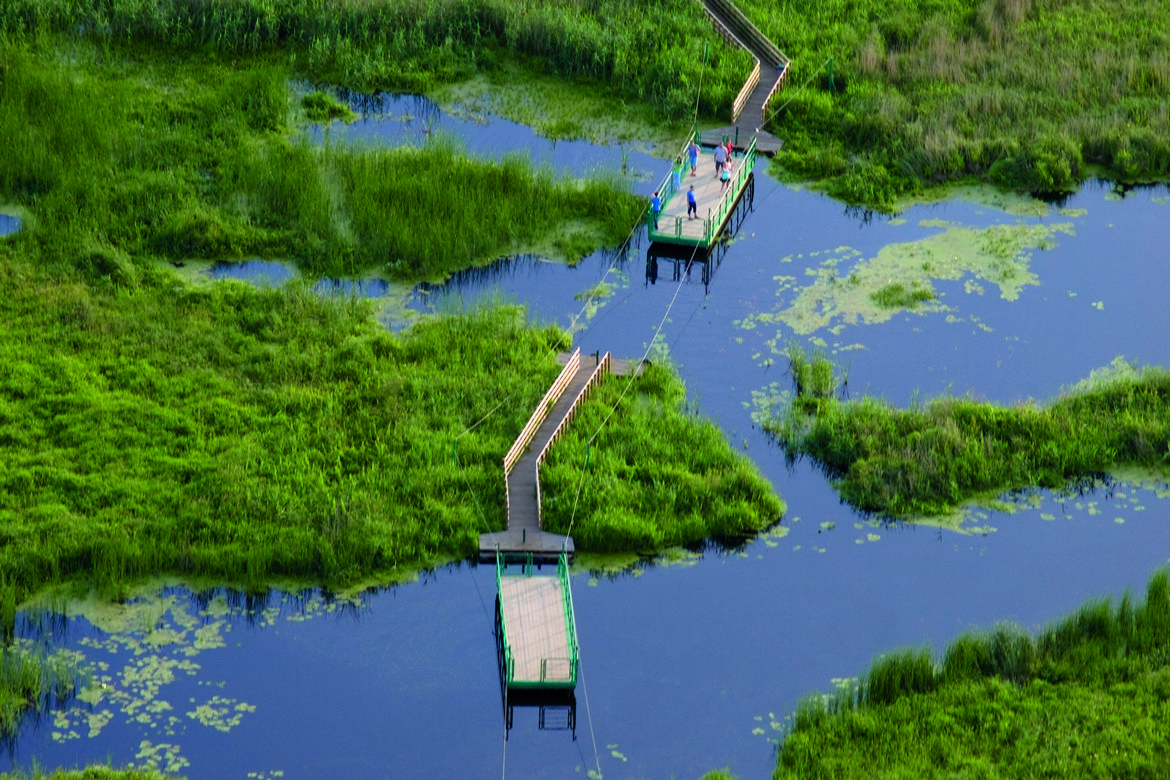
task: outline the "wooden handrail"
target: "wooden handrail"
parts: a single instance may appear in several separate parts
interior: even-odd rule
[[[705,0],[706,4],[716,6],[728,17],[734,20],[745,37],[764,54],[769,64],[780,69],[790,61],[769,38],[761,32],[755,26],[738,7],[728,0]]]
[[[610,369],[611,363],[611,353],[607,352],[601,359],[588,380],[579,392],[561,421],[536,459],[536,490],[538,523],[543,527],[542,518],[542,505],[540,481],[540,465],[553,444],[562,434],[591,390]]]
[[[738,120],[752,92],[756,87],[759,82],[760,76],[760,61],[753,56],[755,63],[751,74],[733,103],[731,123],[735,124]]]
[[[575,374],[580,365],[580,347],[574,352],[531,416],[528,422],[504,458],[504,466],[505,476],[509,475],[516,462],[531,441],[544,418],[563,392]]]

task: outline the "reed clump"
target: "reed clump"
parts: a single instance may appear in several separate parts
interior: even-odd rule
[[[1170,465],[1170,371],[1147,366],[1101,382],[1087,381],[1042,408],[1030,403],[1006,408],[965,398],[944,397],[903,411],[870,396],[851,402],[828,397],[805,403],[799,390],[796,402],[775,413],[765,425],[792,458],[809,456],[835,480],[842,499],[861,510],[895,518],[946,513],[964,502],[1007,491],[1033,487],[1060,488],[1077,479],[1127,466],[1166,470]]]
[[[901,197],[947,182],[974,180],[1038,194],[1063,194],[1098,172],[1119,181],[1165,180],[1170,174],[1170,113],[1164,96],[1170,88],[1170,40],[1163,25],[1149,23],[1170,13],[1166,0],[1142,0],[1116,7],[1085,0],[1058,3],[1053,0],[944,0],[932,3],[834,0],[811,5],[743,0],[740,8],[793,59],[787,90],[773,99],[769,127],[786,140],[777,161],[788,177],[819,180],[829,193],[850,202],[891,212]],[[831,56],[833,73],[829,80],[826,64]]]
[[[6,464],[0,479],[0,570],[6,603],[19,602],[45,584],[76,581],[116,595],[129,583],[166,572],[259,588],[284,577],[334,587],[398,567],[423,566],[443,558],[464,557],[476,549],[478,534],[504,525],[502,457],[557,371],[553,354],[568,344],[563,332],[529,326],[516,309],[459,313],[415,326],[406,336],[389,334],[374,320],[367,302],[339,296],[322,298],[305,285],[261,291],[236,282],[189,289],[164,271],[144,270],[133,292],[92,286],[79,274],[60,276],[8,257],[0,266],[0,361],[13,368],[0,377],[0,437]],[[455,463],[451,442],[500,401],[501,388],[509,388],[513,399],[460,441]]]
[[[440,279],[455,271],[539,246],[552,253],[570,237],[574,253],[623,241],[643,205],[616,173],[575,180],[516,155],[499,162],[474,158],[449,141],[418,148],[367,149],[337,144],[317,145],[292,135],[299,116],[291,95],[288,66],[274,56],[248,55],[226,64],[194,52],[173,59],[139,46],[109,44],[110,51],[79,41],[64,61],[55,42],[14,43],[1,41],[0,135],[13,141],[0,148],[0,197],[22,205],[37,218],[16,240],[46,265],[78,269],[120,287],[134,287],[139,267],[146,260],[229,259],[259,256],[289,258],[310,275],[353,276],[372,272],[402,280]]]
[[[1001,625],[990,631],[965,633],[951,643],[938,663],[927,649],[904,650],[878,658],[858,682],[801,701],[780,744],[774,778],[821,778],[950,776],[1007,777],[1066,776],[1159,777],[1170,758],[1170,575],[1163,569],[1149,579],[1144,602],[1136,603],[1128,591],[1116,605],[1108,599],[1091,600],[1070,616],[1033,635],[1013,625]]]
[[[584,403],[567,432],[552,448],[541,471],[545,527],[557,533],[571,532],[578,549],[602,552],[649,552],[667,547],[699,543],[712,538],[726,545],[736,545],[779,520],[786,507],[749,459],[732,451],[714,422],[701,419],[686,405],[684,388],[676,376],[663,366],[648,366],[629,386],[629,377],[606,377]]]

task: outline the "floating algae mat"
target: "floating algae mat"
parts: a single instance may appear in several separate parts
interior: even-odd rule
[[[191,764],[181,751],[183,742],[206,730],[228,735],[257,711],[257,706],[232,695],[224,681],[209,678],[202,662],[206,654],[228,647],[231,633],[240,624],[277,629],[283,623],[302,622],[318,616],[357,609],[359,602],[282,594],[257,602],[222,594],[205,599],[182,590],[169,588],[122,603],[87,601],[69,605],[69,625],[86,631],[72,650],[80,667],[89,669],[89,682],[72,703],[54,712],[48,734],[53,742],[61,744],[97,738],[110,729],[117,729],[119,741],[128,737],[140,747],[132,764],[169,773],[181,773]]]
[[[964,281],[964,292],[983,296],[989,287],[998,288],[998,295],[1009,302],[1018,299],[1024,287],[1040,284],[1030,267],[1032,252],[1052,247],[1057,233],[1073,235],[1073,223],[1000,225],[983,228],[970,228],[936,220],[925,220],[919,226],[942,228],[942,232],[917,241],[888,244],[872,259],[849,247],[839,247],[813,259],[802,256],[781,258],[782,265],[812,259],[819,264],[806,268],[803,279],[794,273],[774,276],[781,309],[749,315],[737,324],[747,330],[759,324],[782,324],[803,336],[825,328],[837,332],[841,325],[880,324],[907,310],[923,313],[954,313],[958,307],[944,303],[934,284],[938,281]]]

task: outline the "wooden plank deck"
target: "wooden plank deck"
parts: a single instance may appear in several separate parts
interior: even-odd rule
[[[703,152],[699,155],[696,176],[691,176],[688,164],[682,176],[682,189],[674,194],[664,203],[659,222],[659,231],[693,242],[702,242],[705,220],[709,213],[715,211],[724,193],[724,189],[716,171],[713,153]],[[694,185],[699,218],[689,219],[687,215],[687,191]],[[732,159],[733,173],[744,161],[742,157],[736,156]],[[733,181],[727,189],[734,187]]]
[[[500,599],[506,633],[513,661],[512,685],[568,684],[574,681],[563,591],[560,578],[547,576],[503,576],[500,581]]]

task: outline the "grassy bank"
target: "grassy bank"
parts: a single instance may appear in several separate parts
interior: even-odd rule
[[[800,704],[780,745],[774,778],[996,777],[1003,778],[1064,777],[1139,778],[1164,776],[1170,755],[1170,577],[1163,570],[1149,580],[1145,603],[1135,603],[1128,593],[1115,606],[1108,600],[1091,601],[1067,618],[1033,636],[1007,624],[988,632],[964,634],[948,646],[940,664],[924,649],[898,652],[879,658],[859,681],[825,696],[808,699]]]
[[[502,457],[560,368],[552,355],[569,344],[562,331],[530,327],[515,308],[454,315],[417,325],[406,335],[388,334],[373,319],[365,301],[323,298],[305,288],[258,290],[233,282],[191,289],[162,271],[144,271],[135,288],[95,289],[77,277],[50,275],[11,258],[0,265],[0,360],[11,369],[0,378],[0,444],[6,452],[6,468],[0,476],[0,575],[14,603],[43,585],[78,579],[115,589],[130,580],[166,573],[258,586],[286,577],[337,586],[404,566],[421,566],[474,551],[478,534],[504,525]],[[660,375],[662,406],[643,395],[636,416],[615,415],[613,435],[662,436],[661,416],[680,441],[705,442],[687,463],[710,482],[735,486],[721,512],[744,512],[746,528],[778,516],[777,501],[762,481],[731,456],[715,429],[674,410],[678,386]],[[597,533],[578,542],[581,549],[644,549],[658,538],[607,538]],[[689,518],[663,518],[662,543],[703,534],[703,527],[669,530],[669,523],[692,524]],[[614,479],[598,487],[597,499],[607,503],[628,488]],[[654,471],[675,467],[654,451],[639,467]],[[739,531],[734,519],[718,515],[710,533]],[[563,500],[559,481],[545,486],[550,500]],[[470,434],[459,435],[495,408]]]
[[[304,288],[258,291],[236,283],[189,289],[162,272],[146,272],[133,290],[96,290],[77,278],[52,276],[11,261],[0,266],[0,358],[10,369],[0,381],[0,436],[7,464],[0,480],[0,575],[23,596],[43,585],[78,578],[114,587],[128,580],[167,572],[254,585],[284,576],[335,585],[397,566],[420,565],[473,551],[477,533],[503,523],[503,486],[499,461],[558,368],[551,354],[568,343],[560,332],[528,327],[515,310],[450,317],[414,328],[406,338],[388,334],[374,321],[365,302],[321,297]],[[496,403],[503,387],[515,389],[515,400],[461,441],[459,468],[452,463],[452,440]],[[487,518],[477,515],[473,491],[486,503]]]
[[[794,61],[789,86],[773,105],[786,104],[769,126],[787,142],[776,161],[790,177],[820,181],[831,195],[889,211],[901,195],[944,182],[973,178],[1035,193],[1068,192],[1098,168],[1110,177],[1126,181],[1167,178],[1170,171],[1170,29],[1157,21],[1170,17],[1170,1],[1146,0],[1118,5],[1081,0],[942,0],[938,2],[829,0],[811,5],[744,0],[739,5]],[[824,64],[833,57],[832,84]]]
[[[626,392],[629,378],[612,376],[605,379],[583,405],[568,433],[553,447],[542,471],[545,523],[549,529],[564,534],[572,522],[572,535],[579,549],[599,552],[646,551],[715,539],[734,544],[778,521],[786,508],[750,460],[731,451],[722,432],[710,420],[702,420],[686,406],[685,389],[675,375],[662,366],[650,366]],[[613,418],[601,427],[616,406]],[[600,434],[588,444],[600,426]]]
[[[1080,477],[1127,467],[1170,469],[1170,372],[1160,368],[1126,369],[1088,379],[1044,407],[1028,404],[1006,408],[969,399],[942,398],[903,411],[873,397],[849,402],[836,400],[832,365],[824,357],[793,363],[798,380],[794,402],[765,422],[765,428],[776,437],[790,457],[809,456],[835,480],[843,500],[862,510],[895,517],[941,514],[971,500],[1018,488],[1039,487],[1059,488]]]
[[[534,166],[524,157],[508,157],[501,163],[475,159],[448,144],[398,149],[360,149],[295,139],[301,114],[288,85],[290,70],[279,57],[244,56],[226,65],[205,54],[165,54],[139,46],[98,46],[55,38],[30,45],[0,43],[0,135],[12,141],[0,148],[0,201],[18,204],[32,216],[17,240],[23,252],[46,265],[80,268],[120,284],[131,283],[141,259],[276,257],[293,259],[308,275],[356,275],[373,272],[400,279],[435,278],[512,253],[538,249],[575,260],[598,246],[622,241],[644,206],[615,175],[581,182]]]
[[[307,0],[274,3],[258,0],[141,3],[136,0],[10,0],[0,12],[0,32],[19,39],[47,31],[90,35],[234,55],[279,50],[292,58],[297,74],[312,80],[336,83],[365,91],[386,90],[418,93],[480,73],[493,71],[515,55],[531,59],[537,68],[570,79],[594,82],[628,100],[651,104],[670,121],[691,117],[700,80],[703,88],[698,108],[702,114],[726,113],[752,67],[747,54],[723,46],[698,3],[678,3],[667,0],[602,0],[587,5],[569,0],[539,0],[518,4],[509,0],[378,0],[323,3]],[[704,46],[711,46],[711,66],[703,70]]]

